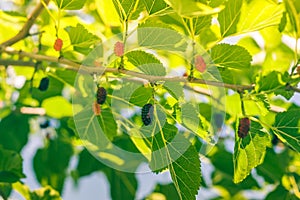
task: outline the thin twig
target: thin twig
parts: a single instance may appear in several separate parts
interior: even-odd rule
[[[18,33],[18,34],[4,42],[0,45],[1,46],[3,47],[10,46],[25,38],[30,35],[29,32],[31,28],[35,22],[36,19],[41,13],[44,8],[44,7],[41,1],[35,8],[32,12],[28,17],[28,19],[25,24],[24,24],[22,28]],[[44,0],[44,3],[47,5],[48,4],[50,0]]]

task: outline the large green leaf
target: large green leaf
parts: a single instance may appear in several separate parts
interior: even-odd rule
[[[259,188],[259,186],[257,182],[253,177],[254,176],[250,175],[241,183],[237,184],[233,183],[234,167],[232,160],[232,154],[227,151],[224,147],[223,144],[219,144],[217,148],[217,151],[212,154],[210,158],[211,161],[216,170],[213,172],[212,177],[213,184],[218,186],[223,187],[233,196],[242,191],[243,190],[251,189],[254,187]]]
[[[76,50],[76,48],[80,50],[84,49],[88,49],[90,46],[95,44],[95,43],[100,41],[100,39],[96,36],[89,32],[88,31],[84,26],[78,23],[76,27],[69,26],[65,28],[65,30],[68,34],[72,45],[74,46],[74,50]]]
[[[179,99],[184,97],[183,86],[181,83],[177,82],[165,82],[163,85],[166,90],[176,99],[178,100]]]
[[[146,88],[142,86],[138,88],[137,88],[132,94],[129,102],[134,104],[135,105],[142,107],[144,105],[148,103],[151,98],[153,94],[153,89],[151,88]]]
[[[274,184],[277,182],[279,182],[282,178],[286,170],[286,166],[289,165],[289,160],[288,151],[284,151],[280,153],[275,153],[275,152],[272,148],[268,148],[267,151],[265,158],[263,163],[256,168],[258,175],[262,176],[268,182]]]
[[[281,141],[285,143],[298,152],[300,152],[300,133],[299,129],[300,125],[300,114],[299,116],[300,109],[296,108],[292,108],[285,112],[280,113],[276,115],[275,122],[272,129],[273,131]]]
[[[131,63],[141,71],[146,74],[150,75],[159,76],[165,76],[166,74],[166,70],[160,61],[153,55],[149,53],[142,51],[132,51],[125,54],[125,56],[129,59],[127,60]]]
[[[33,165],[37,180],[44,186],[50,185],[54,188],[61,193],[62,189],[63,189],[64,181],[66,177],[67,168],[72,155],[73,155],[73,148],[70,142],[57,138],[59,139],[51,140],[50,139],[49,144],[47,147],[38,149],[34,157],[33,161]]]
[[[3,149],[0,145],[0,182],[4,182],[11,183],[18,181],[22,178],[23,178],[27,177],[23,174],[22,159],[22,158],[17,152],[9,150]]]
[[[99,170],[104,168],[104,166],[102,163],[89,153],[87,149],[82,150],[79,155],[79,160],[76,169],[75,179],[80,177],[89,175],[94,172],[99,171]]]
[[[208,29],[209,29],[210,26],[212,21],[212,17],[210,16],[205,16],[201,17],[193,18],[193,27],[194,33],[195,35],[199,35],[203,30]]]
[[[101,0],[95,0],[95,3],[97,7],[97,11],[102,20],[105,25],[110,26],[121,26],[121,22],[119,17],[119,13],[116,9],[114,5],[113,1]]]
[[[77,10],[81,9],[84,5],[86,1],[87,0],[54,0],[56,4],[60,9],[71,10]]]
[[[186,39],[176,31],[167,28],[155,27],[147,27],[146,25],[142,25],[138,30],[138,44],[143,47],[146,47],[152,49],[164,50],[175,51],[185,51],[187,47],[187,42],[183,39]]]
[[[71,103],[61,96],[55,96],[57,97],[52,97],[44,100],[42,104],[42,107],[46,110],[46,114],[49,116],[56,118],[68,117],[73,116],[72,107]]]
[[[223,67],[228,68],[243,70],[249,68],[252,60],[252,58],[248,51],[242,47],[235,45],[223,44],[219,44],[211,49],[211,58],[213,61],[215,65]]]
[[[29,129],[28,116],[13,113],[1,120],[0,125],[0,145],[1,145],[6,149],[13,150],[17,152],[20,152],[24,145],[27,143],[28,139]]]
[[[127,173],[119,171],[110,168],[106,168],[108,169],[104,171],[110,184],[111,190],[110,189],[111,193],[112,200],[121,200],[119,199],[125,200],[129,200],[136,199],[135,196],[138,185],[137,181],[135,177],[135,174],[131,173]]]
[[[273,93],[273,92],[277,95],[281,95],[288,99],[289,99],[294,95],[294,91],[286,89],[286,85],[289,80],[289,74],[287,73],[282,74],[282,73],[274,71],[272,71],[272,72],[266,75],[257,78],[256,91],[259,92]]]
[[[205,140],[206,141],[210,141],[211,139],[211,138],[208,131],[203,129],[203,125],[201,120],[199,110],[191,103],[186,103],[182,105],[181,106],[181,113],[182,113],[181,117],[182,121],[182,125],[192,132],[196,134],[199,137]]]
[[[149,14],[150,15],[154,14],[163,10],[169,7],[168,6],[164,1],[165,0],[142,0]]]
[[[213,8],[199,1],[191,0],[184,0],[186,1],[178,0],[165,0],[165,2],[171,6],[178,14],[188,17],[201,16],[214,14],[218,12],[223,8],[221,7]]]
[[[279,4],[268,0],[254,0],[250,1],[244,1],[239,22],[237,28],[238,26],[238,32],[242,33],[254,31],[263,29],[264,28],[272,26],[276,26],[280,24],[281,19],[283,11],[283,4]]]
[[[300,37],[300,21],[299,16],[300,12],[298,8],[297,10],[297,7],[299,8],[299,2],[297,6],[297,4],[298,1],[292,0],[284,0],[285,5],[287,13],[288,13],[290,21],[293,27],[293,28],[297,34],[298,38]]]
[[[259,165],[263,162],[266,152],[266,146],[270,143],[270,138],[268,134],[258,122],[251,121],[250,129],[248,135],[244,138],[238,138],[238,127],[236,133],[236,139],[234,153],[234,182],[238,183],[244,180],[250,173],[253,168]],[[237,128],[239,125],[237,122]]]
[[[235,34],[237,31],[237,25],[239,21],[241,13],[241,11],[243,0],[229,0],[225,5],[225,9],[220,12],[218,16],[218,20],[220,24],[220,29],[222,37],[225,37],[229,35]]]
[[[168,168],[171,174],[172,179],[181,200],[189,200],[196,199],[195,196],[200,186],[201,180],[200,162],[198,154],[194,146],[184,137],[177,132],[177,128],[173,125],[166,123],[162,128],[162,124],[157,122],[161,129],[156,135],[152,137],[152,152],[150,164],[150,168],[155,172],[159,172],[164,169]]]

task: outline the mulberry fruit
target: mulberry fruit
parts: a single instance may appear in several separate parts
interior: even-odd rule
[[[49,78],[47,77],[45,77],[41,79],[38,89],[41,91],[46,91],[48,89],[49,85]]]
[[[150,104],[145,104],[142,108],[142,112],[141,114],[142,120],[145,126],[149,126],[147,125],[151,124],[153,115],[153,105],[149,103]]]
[[[249,118],[241,118],[239,121],[238,131],[238,135],[240,138],[244,138],[248,135],[250,128],[250,124],[251,122]]]
[[[58,37],[55,41],[54,46],[53,46],[56,51],[61,51],[63,44],[63,40],[59,38]]]
[[[99,104],[103,104],[105,102],[107,94],[106,89],[102,87],[98,87],[97,92],[96,99],[97,97],[97,103]]]

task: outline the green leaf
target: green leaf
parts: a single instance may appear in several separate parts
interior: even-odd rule
[[[173,183],[169,183],[171,184],[161,185],[163,184],[157,184],[155,187],[154,193],[153,194],[159,193],[164,195],[167,198],[165,199],[170,199],[175,200],[180,199],[180,198],[176,190],[176,188]],[[151,199],[151,195],[147,198]]]
[[[88,49],[90,46],[95,44],[95,43],[100,41],[100,39],[96,36],[89,32],[88,31],[84,26],[78,23],[76,27],[69,26],[65,28],[65,30],[68,34],[72,45],[77,48],[86,49]]]
[[[91,154],[89,152],[87,149],[82,150],[79,155],[79,160],[76,168],[76,172],[78,177],[75,178],[77,178],[89,175],[92,173],[104,168],[105,166]]]
[[[12,113],[0,121],[0,145],[1,145],[6,149],[13,150],[17,152],[20,152],[25,144],[27,143],[28,139],[29,129],[28,116],[24,115],[20,115],[13,113]]]
[[[163,1],[165,0],[142,0],[150,16],[151,15],[161,11],[162,10],[166,9],[167,7],[168,9],[168,5]]]
[[[220,12],[220,11],[222,8],[223,7],[212,8],[209,6],[201,2],[192,0],[184,0],[186,1],[178,0],[165,0],[165,2],[171,6],[178,14],[188,17],[202,16],[207,15],[211,15]]]
[[[129,200],[136,199],[135,196],[138,185],[137,181],[135,177],[135,174],[131,173],[127,173],[108,168],[108,169],[104,171],[110,184],[112,200],[121,200],[119,199],[125,200]]]
[[[69,70],[56,69],[55,74],[53,74],[53,76],[55,75],[56,79],[62,80],[60,81],[68,84],[71,86],[75,85],[74,84],[75,79],[77,75],[77,72]]]
[[[289,160],[288,151],[284,151],[280,153],[275,153],[273,149],[268,147],[267,152],[264,161],[261,165],[256,168],[258,175],[262,176],[268,182],[274,184],[277,182],[280,182],[285,172],[286,166],[289,165]]]
[[[119,16],[123,21],[131,19],[137,19],[140,13],[143,9],[145,7],[141,6],[143,5],[140,1],[126,0],[113,0],[114,5]]]
[[[1,157],[0,164],[0,182],[13,183],[18,181],[22,178],[23,178],[27,177],[23,174],[22,160],[22,157],[17,152],[9,150],[3,149],[1,146],[0,149],[0,159]]]
[[[98,121],[101,128],[104,132],[107,138],[111,140],[117,135],[116,129],[117,131],[117,125],[113,114],[112,113],[111,109],[107,109],[109,108],[105,109],[102,109],[101,111],[101,115],[98,116]]]
[[[185,41],[183,36],[181,35],[176,31],[167,28],[155,27],[146,27],[146,25],[142,25],[138,30],[138,44],[143,47],[147,47],[147,48],[160,50],[179,51],[185,51],[187,47],[187,42]]]
[[[281,95],[288,99],[289,99],[294,95],[294,91],[288,90],[286,87],[287,82],[289,78],[289,74],[287,72],[283,74],[279,72],[275,71],[272,71],[272,72],[266,75],[260,77],[257,81],[256,88],[255,88],[258,93],[263,92],[263,91],[267,93],[273,93],[273,92],[277,95]]]
[[[0,181],[0,196],[4,199],[8,199],[8,198],[10,195],[12,191],[12,185],[9,183],[1,183]]]
[[[272,2],[268,0],[254,0],[250,1],[245,1],[243,5],[238,26],[238,32],[243,33],[250,32],[263,29],[264,28],[272,26],[276,26],[280,24],[281,19],[283,11],[283,4],[280,4]]]
[[[300,152],[300,133],[299,129],[300,125],[299,121],[300,119],[300,114],[299,116],[300,109],[298,109],[292,108],[285,112],[280,113],[276,115],[275,122],[272,129],[273,131],[281,141],[285,143],[298,152]]]
[[[257,182],[253,177],[252,175],[249,175],[242,183],[236,184],[233,182],[234,168],[232,160],[232,154],[225,150],[221,143],[220,145],[218,145],[217,151],[212,154],[210,158],[211,161],[213,165],[216,169],[213,173],[212,176],[213,185],[223,187],[229,192],[231,196],[235,196],[237,194],[242,191],[251,189],[256,188],[260,188]]]
[[[252,58],[248,51],[242,47],[235,45],[224,44],[220,44],[215,46],[211,49],[211,57],[215,65],[220,66],[227,68],[244,70],[250,67],[250,64],[252,60]]]
[[[251,121],[251,126],[248,135],[243,139],[238,137],[238,127],[236,130],[236,139],[234,153],[234,183],[238,183],[242,181],[250,174],[251,170],[262,163],[264,159],[266,152],[266,146],[270,143],[270,138],[268,134],[258,122]],[[237,128],[239,125],[237,122]]]
[[[150,168],[155,172],[159,172],[167,167],[169,169],[173,181],[181,200],[189,200],[196,199],[195,196],[200,186],[201,181],[201,177],[200,162],[198,154],[194,146],[193,147],[187,139],[177,132],[177,128],[173,125],[165,123],[163,127],[152,139],[152,152],[150,164]]]
[[[291,200],[295,200],[299,199],[282,185],[281,184],[279,185],[271,192],[267,195],[265,199],[267,200],[280,199]]]
[[[285,3],[285,7],[289,17],[291,23],[296,33],[298,38],[300,37],[300,28],[299,9],[297,9],[297,1],[293,0],[285,0],[284,3]]]
[[[148,103],[151,98],[153,94],[153,89],[151,88],[145,88],[144,86],[140,86],[142,87],[137,88],[132,94],[129,102],[133,104],[141,107],[146,104]]]
[[[179,99],[184,97],[183,87],[182,84],[181,84],[177,82],[165,82],[163,85],[166,90],[176,99],[178,100]]]
[[[208,29],[209,29],[210,25],[211,25],[212,17],[210,16],[205,16],[201,17],[193,18],[193,24],[194,28],[193,26],[194,33],[195,35],[199,35],[203,30]]]
[[[208,132],[209,131],[207,131],[203,129],[203,125],[201,120],[199,110],[191,103],[186,103],[182,105],[181,106],[181,110],[182,116],[181,114],[182,121],[182,125],[195,134],[206,141],[211,141],[211,138]]]
[[[56,118],[69,117],[73,116],[72,108],[72,104],[65,99],[64,97],[60,96],[55,96],[57,97],[52,97],[44,100],[42,104],[42,107],[45,108],[46,112],[46,113],[48,116]]]
[[[45,91],[41,91],[37,88],[33,88],[32,92],[32,96],[35,100],[36,99],[41,102],[45,99],[50,98],[48,97],[58,96],[62,94],[63,86],[64,88],[64,83],[54,77],[50,76],[48,76],[49,80],[49,85],[47,90]],[[28,84],[28,90],[26,91],[22,91],[26,94],[22,94],[25,95],[23,96],[28,95],[28,91],[30,87],[30,83],[29,82],[25,83]]]
[[[103,22],[106,26],[114,26],[116,27],[121,26],[121,23],[119,15],[119,11],[117,11],[114,5],[113,1],[101,0],[95,0],[95,3],[97,7],[97,11]]]
[[[241,13],[241,11],[243,0],[229,0],[225,5],[225,9],[220,12],[218,16],[218,20],[220,24],[220,29],[222,37],[225,37],[236,33],[237,31],[237,25],[239,21]]]
[[[159,76],[164,76],[166,75],[166,71],[164,67],[160,61],[155,57],[152,54],[144,52],[145,51],[132,51],[125,54],[125,56],[129,59],[127,60],[131,63],[141,71],[146,74],[150,75]]]
[[[59,139],[51,140],[49,142],[49,146],[37,150],[33,160],[33,165],[37,180],[44,186],[51,185],[55,189],[61,193],[62,189],[63,189],[64,181],[66,177],[67,168],[72,155],[73,155],[73,148],[71,143],[58,138]]]
[[[59,193],[50,186],[45,186],[45,187],[37,189],[30,193],[30,200],[58,200],[62,200]]]
[[[59,7],[57,8],[68,10],[77,10],[81,9],[84,5],[86,1],[87,0],[54,0],[56,4]]]

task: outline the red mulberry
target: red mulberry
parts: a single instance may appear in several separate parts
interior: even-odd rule
[[[53,46],[56,51],[61,51],[63,44],[63,40],[59,38],[58,37],[55,41],[54,46]]]
[[[92,108],[95,115],[97,116],[101,114],[101,108],[99,104],[95,101],[96,102],[93,102]]]
[[[116,56],[120,57],[124,55],[124,44],[123,43],[118,41],[118,43],[117,41],[114,47],[114,52]]]
[[[202,56],[199,55],[195,57],[195,67],[199,72],[203,73],[206,69],[206,64]]]

